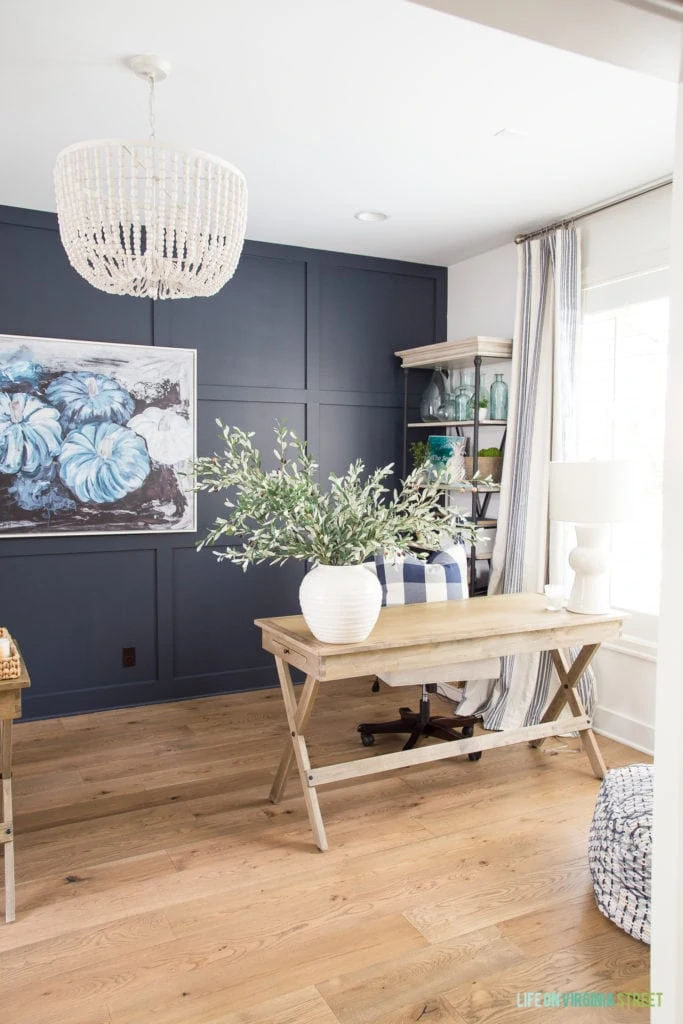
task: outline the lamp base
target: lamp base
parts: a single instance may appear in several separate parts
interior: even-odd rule
[[[576,525],[577,545],[569,555],[569,564],[575,572],[575,579],[567,605],[567,611],[586,614],[605,614],[610,611],[609,574],[609,527],[602,525]]]

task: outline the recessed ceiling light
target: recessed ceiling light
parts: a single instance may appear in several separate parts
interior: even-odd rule
[[[360,211],[354,214],[356,219],[366,222],[380,222],[388,219],[389,215],[385,213],[377,211]]]

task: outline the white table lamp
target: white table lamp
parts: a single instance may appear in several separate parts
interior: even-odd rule
[[[634,479],[634,472],[632,463],[614,461],[550,462],[549,497],[549,520],[572,523],[576,526],[577,545],[569,555],[569,564],[576,574],[567,607],[569,611],[587,614],[604,614],[610,610],[609,584],[609,524],[632,519]]]

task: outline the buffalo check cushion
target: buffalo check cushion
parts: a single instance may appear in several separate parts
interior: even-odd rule
[[[439,602],[467,598],[467,566],[464,545],[455,545],[430,555],[425,561],[409,554],[393,561],[384,557],[380,552],[375,558],[375,569],[382,588],[382,605],[387,607],[414,603]]]

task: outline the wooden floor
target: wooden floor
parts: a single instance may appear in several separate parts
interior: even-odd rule
[[[321,790],[321,804],[331,848],[323,855],[314,848],[296,778],[276,808],[266,798],[286,732],[279,690],[77,717],[16,726],[17,922],[0,926],[0,1005],[7,1024],[445,1024],[558,1021],[557,1010],[518,1008],[517,992],[648,991],[648,948],[622,933],[595,910],[586,859],[587,834],[598,786],[575,740],[550,740],[540,752],[521,745],[490,751],[477,763],[459,758]],[[371,694],[365,682],[323,687],[310,735],[313,763],[395,750],[396,738],[378,738],[375,748],[363,751],[354,728],[359,721],[392,716],[407,691]],[[564,1015],[574,1023],[647,1021],[648,1010],[574,1009]],[[647,758],[605,739],[600,744],[611,767]]]

